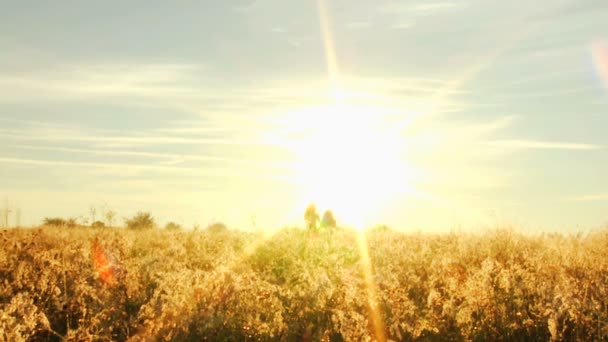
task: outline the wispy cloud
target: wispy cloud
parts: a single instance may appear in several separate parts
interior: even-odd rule
[[[287,30],[283,27],[277,26],[275,26],[271,28],[270,31],[274,33],[282,34],[287,32]]]
[[[73,66],[59,66],[45,71],[25,72],[4,72],[0,77],[0,102],[30,101],[44,99],[49,100],[82,99],[117,96],[174,98],[175,99],[195,96],[195,91],[191,85],[197,80],[196,75],[200,78],[203,66],[188,64],[89,64]]]
[[[108,144],[119,144],[124,146],[129,145],[231,145],[235,146],[268,145],[262,141],[256,141],[252,140],[248,141],[231,139],[215,138],[194,138],[171,136],[104,136],[74,135],[70,136],[57,134],[39,135],[28,135],[4,133],[0,133],[0,137],[10,138],[16,140],[54,141],[71,141],[90,142]]]
[[[137,164],[125,163],[105,163],[93,162],[71,161],[49,160],[38,159],[16,158],[0,157],[0,163],[9,164],[16,164],[42,166],[54,166],[61,167],[95,169],[102,169],[111,173],[124,175],[144,171],[148,171],[178,175],[187,175],[205,177],[236,178],[276,180],[287,181],[291,180],[289,176],[268,172],[263,173],[259,172],[251,172],[251,170],[240,170],[232,168],[199,168],[172,166]]]
[[[98,100],[123,107],[130,106],[174,110],[205,118],[216,125],[209,128],[227,127],[226,123],[230,123],[230,127],[250,125],[253,116],[257,122],[264,114],[328,101],[330,97],[327,84],[323,79],[315,78],[290,80],[274,79],[254,86],[240,85],[223,86],[221,81],[208,74],[205,67],[189,64],[146,64],[141,65],[107,64],[98,65],[60,66],[48,72],[5,73],[0,75],[0,103],[20,103],[70,101],[85,104],[89,101]],[[343,75],[346,95],[353,94],[352,100],[365,101],[361,94],[369,94],[368,100],[377,101],[380,97],[397,104],[431,94],[445,81],[416,77],[390,78],[349,75]],[[463,93],[463,89],[451,89],[450,94]]]
[[[553,98],[560,96],[568,95],[589,93],[595,90],[595,88],[593,85],[587,86],[572,87],[567,89],[552,89],[548,91],[537,92],[517,93],[513,93],[501,95],[496,97],[497,100],[502,101],[508,101],[532,99]]]
[[[403,21],[405,22],[400,22],[392,25],[390,28],[396,30],[402,30],[411,28],[411,27],[415,26],[415,22],[411,21]]]
[[[569,2],[557,2],[555,3],[561,6],[550,6],[539,15],[531,16],[529,20],[548,21],[554,21],[558,18],[564,16],[570,17],[574,15],[583,14],[586,12],[590,12],[597,11],[597,13],[608,9],[605,2],[601,1],[571,1]]]
[[[258,3],[259,5],[259,2],[255,0],[243,0],[238,4],[233,6],[232,8],[234,11],[241,12],[247,12],[255,8]]]
[[[464,1],[454,1],[450,2],[446,1],[429,1],[422,3],[414,3],[400,2],[394,1],[396,2],[388,2],[378,7],[378,11],[382,13],[397,14],[409,14],[413,16],[422,16],[431,14],[437,12],[458,9],[466,7],[470,4]]]
[[[0,122],[5,122],[11,124],[18,124],[30,126],[56,127],[65,127],[70,124],[66,123],[56,123],[39,121],[31,120],[27,120],[11,118],[6,118],[0,117]],[[3,131],[9,131],[5,129],[4,129]]]
[[[467,6],[466,2],[462,1],[454,1],[452,2],[431,2],[419,3],[412,6],[410,10],[421,12],[430,12],[446,10],[450,9],[461,8]]]
[[[578,196],[571,197],[566,199],[566,201],[571,202],[585,202],[604,201],[608,201],[608,193],[601,193],[599,194],[594,194]]]
[[[241,120],[252,113],[310,102],[320,102],[327,96],[326,85],[318,79],[302,80],[287,80],[273,79],[258,83],[253,86],[245,84],[229,84],[218,75],[208,71],[206,67],[192,64],[142,64],[112,64],[60,65],[48,70],[19,72],[8,70],[0,73],[0,103],[18,104],[25,103],[64,103],[68,102],[85,104],[91,101],[100,101],[122,107],[132,107],[174,110],[199,116],[212,116],[220,120],[237,113]]]
[[[188,134],[215,133],[238,132],[244,130],[244,128],[226,127],[171,127],[169,128],[160,128],[154,129],[154,131],[173,134]]]
[[[13,158],[0,157],[0,163],[15,164],[22,164],[44,166],[58,166],[73,167],[96,168],[104,168],[118,171],[123,170],[148,171],[154,171],[174,173],[197,173],[201,171],[199,170],[191,168],[158,166],[154,165],[129,164],[113,163],[99,163],[75,161],[44,160],[38,159]]]
[[[445,124],[438,127],[438,132],[445,137],[446,142],[449,141],[456,143],[460,143],[465,142],[469,144],[478,142],[482,139],[492,135],[511,126],[518,118],[516,115],[506,115],[484,122],[464,122],[452,124]],[[430,122],[434,120],[433,118],[429,118]]]
[[[57,147],[23,145],[13,145],[14,148],[30,150],[41,150],[61,152],[76,153],[91,155],[127,156],[144,157],[159,159],[165,163],[172,162],[174,165],[176,161],[182,162],[189,161],[218,162],[231,164],[250,165],[258,165],[270,167],[287,167],[287,164],[274,160],[255,160],[244,158],[232,158],[207,155],[189,154],[174,154],[136,151],[114,150],[88,149]]]
[[[601,149],[602,146],[592,144],[582,143],[557,142],[549,141],[526,140],[509,139],[511,140],[499,140],[484,142],[484,145],[502,148],[513,149],[545,149],[568,150],[594,150]]]
[[[299,48],[301,45],[302,47],[302,43],[299,39],[295,38],[289,38],[287,41],[288,45],[292,46],[290,47]]]
[[[588,69],[579,67],[575,67],[567,69],[560,68],[560,70],[531,74],[524,76],[518,78],[514,80],[510,80],[507,82],[503,82],[495,83],[491,85],[484,86],[483,89],[492,89],[490,90],[502,89],[514,86],[519,86],[539,82],[550,80],[558,80],[564,77],[571,77],[575,75],[580,75],[586,73]]]
[[[347,23],[346,23],[345,27],[350,30],[355,30],[364,29],[372,27],[372,23],[368,21],[352,21]]]
[[[252,87],[225,83],[221,77],[209,71],[205,66],[192,64],[142,64],[106,64],[62,65],[43,71],[14,72],[10,70],[0,73],[0,103],[21,103],[75,101],[84,102],[94,100],[102,100],[107,103],[114,103],[124,106],[132,105],[149,108],[171,108],[189,112],[204,112],[208,113],[237,112],[276,105],[305,99],[311,92],[299,92],[289,87],[276,87],[269,82]]]

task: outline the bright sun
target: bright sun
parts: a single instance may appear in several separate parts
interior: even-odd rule
[[[314,202],[320,211],[331,209],[342,224],[359,229],[378,221],[378,213],[397,193],[407,190],[411,179],[412,173],[406,161],[406,142],[390,120],[388,114],[383,114],[381,109],[376,108],[354,107],[338,104],[338,105],[309,108],[288,114],[288,126],[297,133],[285,143],[295,155],[295,179],[298,186],[303,206]]]

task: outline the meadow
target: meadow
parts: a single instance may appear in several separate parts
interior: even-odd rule
[[[0,236],[0,341],[246,341],[359,341],[382,340],[405,341],[489,341],[608,340],[608,230],[576,235],[545,234],[527,235],[508,229],[498,229],[476,234],[462,233],[429,234],[396,232],[384,227],[362,232],[338,228],[313,233],[297,228],[286,228],[268,236],[224,229],[190,231],[152,229],[40,227],[2,230]]]

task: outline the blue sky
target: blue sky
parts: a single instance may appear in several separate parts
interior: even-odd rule
[[[311,180],[301,181],[302,155],[294,152],[294,146],[310,146],[307,137],[324,125],[333,131],[320,150],[342,151],[331,148],[360,116],[360,107],[377,114],[368,122],[400,128],[393,158],[401,160],[391,179],[407,178],[407,191],[397,191],[366,220],[406,229],[443,230],[510,224],[531,231],[573,231],[598,227],[608,223],[608,135],[608,94],[598,65],[606,53],[594,56],[593,47],[608,41],[608,3],[599,0],[579,1],[326,1],[326,11],[344,99],[353,110],[335,115],[323,109],[334,101],[328,76],[327,57],[317,1],[233,1],[137,2],[6,2],[0,15],[0,195],[22,211],[22,222],[35,225],[45,216],[86,216],[90,205],[115,209],[121,218],[142,210],[151,211],[161,224],[171,219],[188,226],[219,220],[246,230],[254,224],[270,228],[300,223],[306,201],[324,203],[323,199],[302,196]],[[370,183],[378,182],[392,166],[378,161],[374,171],[357,173],[338,189],[366,205],[380,199],[365,195]],[[338,222],[349,208],[327,200],[324,206],[334,209]],[[340,171],[340,155],[319,167]],[[362,160],[361,168],[372,168]]]

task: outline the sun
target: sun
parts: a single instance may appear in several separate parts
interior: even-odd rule
[[[387,111],[381,108],[357,107],[340,104],[326,106],[312,107],[294,111],[286,115],[291,134],[285,143],[292,151],[294,158],[293,172],[302,207],[313,202],[319,210],[332,210],[340,222],[344,225],[359,229],[379,222],[378,212],[399,193],[409,189],[413,172],[407,161],[407,141],[394,126]]]

